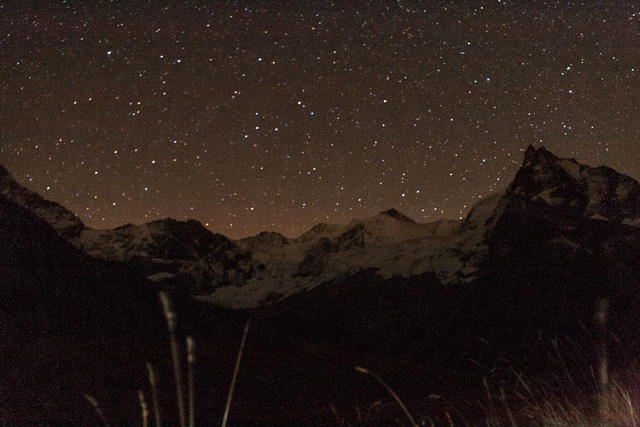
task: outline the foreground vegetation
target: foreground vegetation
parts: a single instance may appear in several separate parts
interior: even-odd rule
[[[415,397],[410,403],[403,400],[401,389],[395,390],[380,375],[366,367],[354,366],[354,371],[361,374],[362,387],[378,387],[380,398],[363,407],[357,406],[351,409],[339,409],[331,402],[327,402],[327,412],[332,414],[333,424],[341,426],[362,425],[467,426],[640,426],[640,418],[636,411],[640,396],[640,375],[632,369],[609,372],[608,347],[604,339],[606,335],[606,305],[602,311],[595,313],[603,340],[599,347],[590,351],[569,340],[554,340],[550,343],[553,350],[547,357],[552,370],[534,375],[507,359],[499,360],[499,365],[488,368],[477,362],[477,370],[483,375],[476,392],[466,396],[437,394],[425,391],[422,404],[416,403]],[[172,408],[160,408],[158,401],[158,384],[156,371],[150,363],[146,362],[148,385],[145,390],[139,390],[140,424],[144,427],[151,425],[175,425],[186,426],[218,424],[226,426],[233,417],[232,402],[250,327],[250,319],[245,325],[227,392],[225,408],[220,420],[197,419],[195,376],[195,341],[187,336],[183,347],[178,328],[176,313],[169,296],[160,293],[168,328],[175,387],[175,403]],[[85,394],[86,399],[94,409],[97,420],[105,426],[112,425],[96,397]],[[589,364],[586,359],[597,361]],[[264,420],[265,424],[271,424],[270,420]],[[588,367],[576,370],[577,366]]]

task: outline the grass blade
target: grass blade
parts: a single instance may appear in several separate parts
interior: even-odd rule
[[[357,366],[353,368],[358,372],[370,375],[378,381],[392,396],[404,412],[408,419],[409,419],[412,426],[416,427],[419,425],[415,421],[413,417],[404,404],[400,398],[379,376],[363,367]]]
[[[84,393],[84,396],[87,401],[91,404],[94,409],[95,412],[100,420],[105,427],[110,427],[110,424],[104,415],[104,414],[97,400],[93,396],[86,393]]]
[[[186,339],[187,349],[188,375],[188,410],[189,426],[194,427],[195,405],[194,376],[194,370],[193,366],[195,361],[195,343],[192,337],[188,336]]]
[[[232,379],[229,391],[224,414],[222,423],[222,427],[225,427],[227,422],[231,403],[239,370],[240,364],[244,350],[249,329],[251,321],[250,317],[246,323],[237,357]]]
[[[155,372],[152,365],[148,362],[146,362],[146,365],[148,373],[148,377],[151,388],[152,396],[152,401],[154,410],[154,414],[156,425],[156,427],[161,427],[161,420],[160,411],[158,403],[157,393]]]
[[[186,427],[185,422],[185,416],[184,401],[182,389],[182,380],[180,358],[179,346],[177,338],[177,316],[172,302],[168,295],[164,292],[159,293],[163,307],[165,316],[167,320],[170,339],[173,362],[174,371],[176,386],[177,402],[181,427]]]
[[[138,390],[138,394],[139,402],[141,407],[142,419],[142,423],[143,427],[148,427],[148,408],[145,399],[144,394],[142,390]]]

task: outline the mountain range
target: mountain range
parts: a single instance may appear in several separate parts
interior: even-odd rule
[[[511,252],[518,230],[512,226],[529,219],[546,224],[565,224],[564,229],[554,229],[554,236],[545,242],[566,257],[579,258],[598,253],[617,264],[631,253],[617,253],[632,244],[629,235],[634,235],[640,226],[640,185],[632,179],[606,167],[588,167],[573,160],[559,158],[543,148],[536,149],[530,146],[526,150],[523,164],[513,181],[505,191],[490,195],[475,205],[463,221],[445,220],[420,224],[392,208],[373,217],[355,220],[345,225],[320,223],[299,237],[291,238],[270,231],[236,241],[211,232],[196,220],[182,221],[167,219],[136,225],[129,224],[110,230],[97,230],[85,226],[80,219],[60,205],[46,200],[15,182],[4,168],[0,167],[0,194],[47,222],[61,238],[89,256],[108,261],[125,262],[162,287],[182,288],[202,300],[234,308],[261,307],[368,270],[375,270],[376,275],[384,279],[432,274],[443,284],[468,283],[483,275],[483,268]],[[604,239],[588,239],[573,232],[579,223],[618,231]],[[517,237],[534,240],[546,237],[537,231],[530,235]]]
[[[94,358],[93,373],[108,362],[108,352],[87,350],[84,343],[113,337],[133,367],[150,354],[159,354],[154,338],[165,334],[156,294],[159,289],[170,290],[179,300],[181,324],[213,348],[210,357],[235,338],[247,314],[256,320],[251,339],[257,354],[247,354],[246,371],[260,373],[245,379],[248,388],[266,403],[275,396],[296,401],[299,408],[324,402],[325,394],[340,396],[353,385],[351,365],[354,359],[374,357],[398,377],[402,366],[420,366],[422,370],[446,369],[468,380],[469,362],[490,364],[507,357],[540,367],[546,354],[541,348],[560,337],[593,347],[596,336],[593,322],[594,308],[601,300],[609,301],[609,329],[630,353],[640,348],[636,325],[640,322],[640,183],[607,167],[590,167],[531,146],[526,149],[522,165],[506,189],[481,199],[464,219],[419,223],[393,208],[346,224],[318,224],[294,239],[270,231],[236,241],[212,232],[196,221],[163,220],[105,230],[90,229],[68,210],[20,185],[0,165],[0,310],[3,372],[9,373],[2,395],[11,395],[29,381],[42,391],[0,402],[0,419],[38,421],[69,418],[91,420],[75,397],[89,387],[95,376],[78,374],[82,361]],[[414,370],[401,382],[421,399],[425,382]],[[33,408],[38,400],[59,399],[54,415],[52,405]],[[264,408],[243,414],[250,423],[264,415]],[[118,365],[114,370],[120,378],[132,377]],[[210,378],[199,387],[211,387],[217,380]],[[316,399],[299,398],[323,391]],[[144,341],[146,350],[134,349]],[[619,355],[611,353],[612,366]],[[455,382],[450,372],[446,382]],[[278,417],[286,410],[278,406]],[[67,385],[72,377],[76,388]]]

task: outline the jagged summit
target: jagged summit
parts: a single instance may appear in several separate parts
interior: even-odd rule
[[[113,231],[124,232],[137,229],[144,230],[148,232],[156,234],[160,233],[177,235],[182,234],[193,236],[200,236],[199,238],[206,241],[213,233],[198,221],[193,219],[184,220],[180,220],[169,217],[161,219],[155,220],[141,224],[127,224],[114,228]]]
[[[310,229],[297,238],[304,241],[309,241],[324,237],[335,236],[345,231],[345,225],[333,224],[321,222],[315,225]]]
[[[208,301],[234,307],[261,306],[366,270],[385,278],[400,277],[408,278],[429,273],[443,283],[468,283],[482,276],[487,265],[500,265],[501,258],[527,245],[547,249],[559,245],[577,253],[598,253],[604,249],[594,246],[599,240],[587,241],[573,231],[578,227],[591,233],[637,233],[640,226],[640,183],[607,167],[589,167],[571,159],[560,158],[544,148],[529,146],[525,151],[523,164],[506,190],[484,198],[473,207],[464,221],[446,220],[420,224],[393,207],[369,217],[355,219],[346,224],[318,224],[300,236],[291,239],[274,232],[265,232],[237,241],[211,232],[196,220],[182,221],[168,218],[137,225],[128,224],[112,230],[94,230],[86,227],[70,212],[15,183],[6,170],[0,166],[0,192],[51,224],[62,237],[86,253],[98,258],[130,263],[152,280],[172,286],[187,286],[194,295],[207,295]]]
[[[379,212],[377,216],[385,216],[396,219],[397,220],[406,222],[410,223],[414,223],[416,222],[412,219],[403,214],[394,208],[390,208],[390,209],[383,211]]]
[[[523,165],[527,165],[533,163],[552,162],[558,159],[556,155],[547,150],[544,146],[536,149],[533,145],[529,145],[525,151]]]
[[[553,209],[566,215],[619,222],[631,225],[640,225],[640,184],[628,176],[623,175],[608,167],[592,167],[580,164],[574,159],[557,157],[543,147],[536,149],[529,145],[525,153],[525,159],[514,180],[507,190],[507,194]]]

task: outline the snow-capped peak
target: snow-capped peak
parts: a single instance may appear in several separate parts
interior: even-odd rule
[[[591,167],[579,164],[575,159],[559,158],[542,147],[537,149],[529,146],[525,153],[525,158],[522,166],[508,190],[509,193],[526,200],[545,205],[566,215],[585,217],[622,223],[636,226],[640,220],[640,184],[631,178],[623,175],[607,167]]]
[[[196,221],[161,220],[139,225],[127,225],[111,230],[86,229],[77,218],[59,205],[45,200],[15,183],[5,169],[0,167],[0,193],[19,201],[27,208],[51,224],[63,236],[92,256],[131,263],[150,279],[176,286],[189,286],[192,292],[218,304],[237,307],[261,306],[328,283],[334,283],[366,270],[373,271],[383,279],[431,274],[443,283],[466,283],[484,274],[487,263],[518,247],[521,242],[538,241],[535,231],[540,224],[551,224],[554,245],[570,247],[575,252],[585,243],[566,233],[565,224],[596,225],[595,230],[606,226],[598,220],[640,227],[640,183],[605,167],[591,168],[570,159],[559,158],[545,149],[530,146],[526,150],[523,164],[510,186],[504,191],[485,198],[475,205],[464,221],[446,220],[429,223],[419,223],[393,208],[343,224],[318,224],[297,238],[288,238],[275,232],[265,232],[237,241],[212,233]]]

